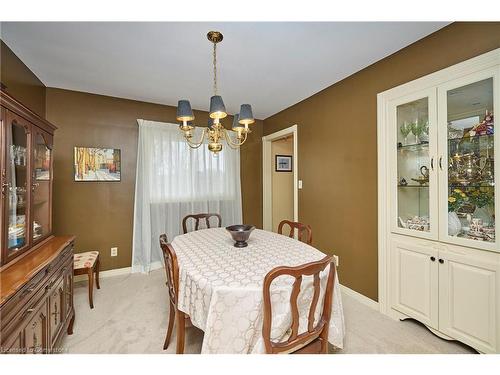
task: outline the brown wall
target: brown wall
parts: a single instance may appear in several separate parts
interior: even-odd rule
[[[244,223],[254,225],[259,228],[262,228],[262,220],[263,216],[262,207],[262,150],[263,120],[256,120],[256,124],[250,125],[253,133],[250,133],[246,142],[241,148],[240,157],[241,191],[242,189],[242,203],[243,219]]]
[[[315,246],[327,253],[340,255],[339,275],[341,283],[373,299],[377,300],[377,166],[376,95],[380,92],[496,48],[500,47],[500,23],[455,23],[374,64],[313,96],[271,117],[264,120],[264,135],[269,134],[298,123],[299,178],[303,180],[303,189],[299,191],[299,221],[312,225]]]
[[[47,88],[47,119],[58,126],[55,136],[54,207],[54,228],[56,234],[73,234],[77,236],[76,251],[101,250],[102,270],[129,267],[131,262],[134,197],[138,130],[137,119],[143,119],[175,123],[175,107],[166,106],[66,90]],[[122,164],[122,181],[118,183],[73,182],[73,146],[91,146],[117,148],[121,149]],[[241,149],[241,167],[244,220],[261,226],[261,159],[260,140],[262,133],[262,122],[258,122],[254,127],[247,145]],[[195,112],[197,123],[205,124],[207,120],[207,112]],[[118,247],[118,257],[110,257],[110,247]],[[231,123],[231,119],[226,119],[224,123]]]
[[[45,86],[36,76],[12,51],[4,42],[0,40],[0,82],[6,86],[5,91],[36,113],[43,117],[45,116]]]

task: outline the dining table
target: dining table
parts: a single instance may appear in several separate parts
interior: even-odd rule
[[[263,284],[265,275],[274,268],[280,266],[295,266],[323,259],[326,255],[312,246],[289,237],[268,231],[256,229],[251,233],[247,247],[236,248],[229,232],[224,228],[208,228],[176,236],[171,243],[176,253],[179,267],[178,309],[190,316],[191,323],[204,332],[201,352],[205,354],[218,353],[266,353],[262,336],[263,312]],[[271,337],[275,341],[286,339],[291,323],[290,295],[294,278],[284,276],[276,279],[271,288],[271,299],[273,315]],[[344,317],[338,275],[336,271],[332,303],[332,312],[329,327],[328,340],[334,347],[342,349],[345,333]],[[307,329],[307,314],[312,296],[312,277],[305,276],[302,280],[301,289],[298,300],[299,313],[302,313],[298,330]],[[320,282],[322,293],[320,297],[322,302],[329,268],[320,274]],[[323,303],[319,303],[314,318],[319,320]]]

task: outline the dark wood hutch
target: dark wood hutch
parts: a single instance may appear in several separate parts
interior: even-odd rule
[[[1,117],[0,138],[0,184],[1,188],[0,211],[0,353],[46,353],[57,352],[61,350],[58,346],[66,331],[71,334],[75,315],[73,303],[73,236],[57,237],[52,235],[53,136],[56,127],[40,117],[0,89],[0,113]]]

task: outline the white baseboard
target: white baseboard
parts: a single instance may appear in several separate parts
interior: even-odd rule
[[[136,267],[132,266],[123,268],[107,270],[108,271],[102,271],[98,274],[100,278],[104,278],[122,275],[133,273],[149,273],[144,271],[142,267]],[[164,267],[163,262],[159,261],[157,262],[152,262],[149,268],[149,271],[153,271]],[[84,281],[88,280],[88,275],[79,275],[74,277],[74,282]]]
[[[379,311],[379,306],[378,302],[371,299],[347,287],[341,284],[340,285],[341,291],[347,295],[355,299],[359,302],[362,303],[367,306],[378,311]]]
[[[124,267],[126,268],[113,269],[99,272],[99,278],[105,278],[110,277],[127,274],[131,273],[132,268],[130,267]],[[88,279],[88,275],[84,274],[85,275],[80,275],[74,276],[74,282],[85,281],[89,280]]]
[[[130,273],[142,273],[146,274],[150,272],[164,267],[164,263],[161,261],[155,261],[157,262],[152,262],[149,266],[149,268],[147,269],[140,265],[132,265]]]

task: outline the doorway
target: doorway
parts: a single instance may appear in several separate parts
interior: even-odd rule
[[[293,126],[263,137],[263,229],[275,232],[280,221],[285,220],[298,221],[298,179],[297,124]]]

